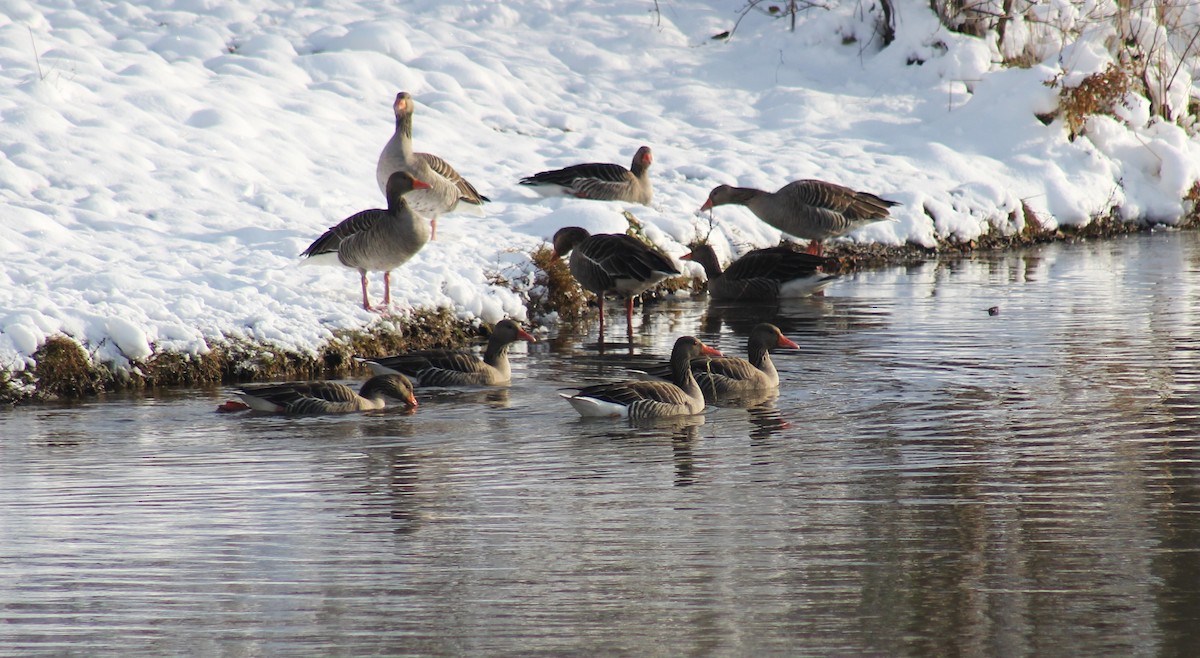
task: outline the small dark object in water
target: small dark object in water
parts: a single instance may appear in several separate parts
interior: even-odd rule
[[[991,316],[995,316],[999,314],[1000,310],[999,306],[994,306],[987,309],[988,314]]]

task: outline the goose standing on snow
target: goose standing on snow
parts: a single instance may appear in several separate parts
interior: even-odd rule
[[[388,208],[364,210],[349,217],[327,231],[300,254],[310,263],[325,264],[339,264],[359,270],[360,275],[364,310],[375,310],[369,302],[367,276],[368,271],[384,271],[384,309],[390,305],[390,271],[411,259],[429,240],[430,233],[425,221],[409,208],[404,196],[414,190],[429,189],[429,185],[405,172],[398,172],[389,177],[387,189]]]
[[[482,216],[481,204],[491,200],[477,192],[475,187],[439,156],[427,153],[414,152],[412,142],[412,119],[414,111],[414,101],[408,92],[399,92],[396,97],[393,106],[396,124],[394,133],[381,152],[377,164],[376,176],[380,189],[386,191],[386,184],[393,172],[403,171],[430,184],[429,188],[414,194],[408,200],[412,208],[431,221],[430,240],[436,239],[436,221],[441,214],[457,211],[469,211]]]
[[[827,274],[819,269],[834,259],[799,252],[785,246],[780,246],[750,251],[722,271],[717,255],[711,245],[701,244],[693,248],[692,252],[681,257],[699,264],[704,268],[708,281],[708,291],[711,299],[723,301],[776,301],[782,298],[802,297],[820,292],[839,277],[834,274]]]
[[[821,240],[844,235],[862,226],[889,218],[889,208],[900,204],[868,193],[824,181],[807,179],[794,181],[772,193],[757,189],[722,185],[715,187],[700,209],[709,210],[716,206],[731,204],[746,206],[762,221],[783,232],[802,239],[810,240],[809,254],[821,255]]]
[[[412,378],[417,386],[500,385],[508,384],[511,380],[511,371],[508,356],[509,346],[518,340],[536,342],[535,338],[524,330],[514,321],[506,319],[496,324],[491,333],[482,360],[471,352],[455,350],[424,350],[386,357],[360,359],[376,374],[401,373]]]
[[[344,413],[381,409],[385,408],[388,399],[399,401],[407,408],[412,409],[418,406],[411,383],[402,375],[394,374],[369,378],[358,392],[345,385],[332,382],[296,382],[247,386],[238,391],[239,396],[246,406],[253,410],[276,413],[301,414]],[[232,403],[226,403],[225,408],[232,410]]]
[[[650,205],[653,196],[648,170],[653,158],[649,146],[641,146],[634,155],[630,169],[611,163],[591,163],[574,165],[558,170],[545,171],[520,179],[519,184],[530,186],[543,195],[563,194],[579,198],[601,200],[611,200]]]
[[[554,255],[558,257],[569,255],[569,269],[581,287],[598,296],[601,343],[604,335],[604,297],[608,292],[626,297],[627,326],[628,334],[632,338],[632,320],[633,298],[668,278],[681,274],[670,260],[637,239],[625,234],[591,234],[581,227],[566,227],[557,231],[553,237]]]
[[[747,394],[775,390],[779,385],[778,373],[769,355],[770,351],[779,348],[798,349],[798,345],[784,336],[778,327],[770,323],[760,323],[751,330],[748,340],[748,359],[733,357],[722,357],[712,358],[701,356],[690,360],[690,368],[702,392],[710,397]],[[671,376],[670,366],[665,364],[645,371],[650,376],[665,379]]]
[[[721,356],[720,352],[705,345],[695,337],[685,335],[675,341],[670,360],[670,381],[631,381],[595,385],[582,388],[572,395],[561,394],[582,417],[625,417],[638,420],[697,414],[703,411],[705,404],[702,392],[690,368],[691,360],[704,355]]]

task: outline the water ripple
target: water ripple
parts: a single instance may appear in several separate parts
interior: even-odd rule
[[[0,654],[551,654],[885,655],[1030,654],[1087,655],[1188,654],[1200,579],[1200,447],[1199,289],[1200,238],[1187,232],[876,270],[845,277],[822,298],[751,308],[680,301],[642,311],[637,340],[596,353],[596,336],[565,335],[513,351],[518,384],[506,390],[424,390],[417,414],[377,413],[349,417],[281,418],[213,413],[230,391],[189,391],[0,412]],[[676,336],[687,331],[732,354],[743,354],[748,330],[764,319],[776,322],[802,349],[774,357],[784,383],[780,395],[717,406],[682,422],[637,424],[580,420],[556,394],[558,388],[628,376],[629,369],[664,358]]]

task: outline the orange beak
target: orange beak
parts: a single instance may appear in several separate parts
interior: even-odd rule
[[[706,345],[702,345],[702,353],[705,355],[720,357],[723,357],[723,355],[720,351]]]
[[[431,189],[431,185],[423,181],[413,178],[413,189]]]
[[[535,337],[522,329],[518,334],[518,338],[525,341],[530,342],[537,342]]]
[[[711,198],[708,198],[700,208],[701,211],[709,210],[713,207]]]
[[[692,258],[692,253],[688,253],[681,256],[680,257],[681,260],[691,260]]]
[[[799,347],[796,343],[784,336],[780,335],[777,343],[777,347],[784,348],[799,349]]]

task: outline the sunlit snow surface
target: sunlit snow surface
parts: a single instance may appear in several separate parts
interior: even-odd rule
[[[521,297],[494,281],[519,277],[531,250],[565,224],[607,231],[624,231],[623,204],[540,198],[514,184],[523,175],[585,161],[628,163],[639,144],[653,147],[654,208],[630,207],[668,254],[681,255],[688,241],[710,233],[709,219],[695,213],[713,185],[725,183],[774,189],[793,179],[819,177],[901,201],[892,221],[861,229],[849,239],[897,244],[1021,229],[1023,201],[1048,225],[1078,223],[1116,207],[1128,216],[1175,222],[1200,168],[1199,144],[1175,125],[1151,122],[1145,99],[1130,98],[1125,119],[1093,119],[1090,138],[1070,142],[1060,121],[1044,126],[1034,115],[1055,108],[1054,90],[1042,84],[1060,71],[1057,57],[1031,69],[1000,69],[984,42],[944,31],[922,0],[897,1],[897,41],[881,51],[858,2],[805,12],[793,34],[783,22],[753,11],[727,42],[710,38],[731,28],[743,3],[730,0],[690,2],[637,0],[458,0],[270,2],[158,1],[131,3],[4,0],[0,22],[0,367],[21,370],[44,339],[60,332],[83,342],[96,359],[124,365],[159,351],[202,352],[214,338],[243,338],[301,351],[313,351],[338,329],[364,327],[379,317],[361,309],[355,271],[298,266],[297,254],[329,226],[360,210],[384,205],[374,177],[377,154],[392,132],[391,99],[402,89],[417,99],[416,149],[440,154],[492,199],[485,218],[452,214],[439,220],[438,238],[392,276],[395,308],[445,306],[482,321],[525,317]],[[775,243],[780,235],[740,207],[718,207],[711,239],[723,257]],[[1061,47],[1074,77],[1098,71],[1108,63],[1102,48],[1089,42]],[[373,297],[383,294],[378,274],[371,276]]]

